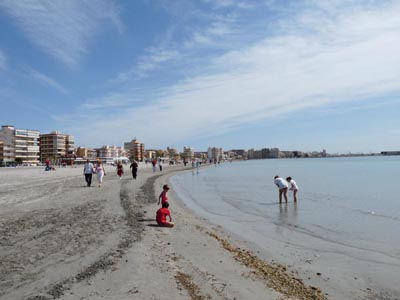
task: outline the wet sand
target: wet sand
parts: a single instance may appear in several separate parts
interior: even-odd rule
[[[52,172],[44,172],[42,168],[20,168],[12,169],[0,168],[0,300],[21,299],[36,300],[63,299],[166,299],[330,299],[317,287],[307,286],[283,265],[267,263],[241,245],[235,244],[221,228],[213,226],[192,214],[178,202],[172,191],[169,196],[173,220],[177,226],[172,229],[155,226],[155,213],[157,209],[157,197],[168,177],[176,172],[187,170],[182,166],[166,166],[162,172],[153,173],[149,165],[140,165],[137,180],[133,180],[129,171],[119,180],[113,167],[106,167],[107,175],[101,188],[97,188],[97,178],[93,176],[93,187],[86,187],[81,168],[62,168]]]

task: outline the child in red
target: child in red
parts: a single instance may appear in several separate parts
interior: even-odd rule
[[[167,193],[170,188],[168,188],[170,187],[166,184],[163,185],[163,190],[159,196],[158,201],[158,205],[160,205],[160,203],[163,203],[168,201]]]
[[[162,208],[158,209],[156,216],[156,220],[159,226],[168,227],[174,227],[174,222],[173,224],[172,220],[169,209],[168,210],[169,204],[167,201],[162,203]],[[167,216],[169,217],[169,221],[167,221]]]

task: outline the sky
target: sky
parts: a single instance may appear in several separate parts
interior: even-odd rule
[[[135,138],[144,143],[146,148],[192,147],[197,151],[206,151],[208,147],[221,147],[225,150],[278,147],[282,150],[319,151],[326,149],[328,153],[375,152],[400,149],[400,1],[372,0],[258,0],[138,0],[134,1],[90,0],[0,0],[0,123],[47,133],[55,130],[75,136],[76,146],[97,147],[104,145],[120,145]]]

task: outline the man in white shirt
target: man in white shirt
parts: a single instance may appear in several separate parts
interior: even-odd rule
[[[85,164],[84,165],[84,169],[83,174],[84,174],[87,185],[89,187],[91,186],[93,170],[94,168],[93,164],[87,159]]]
[[[279,203],[282,203],[282,193],[284,196],[286,204],[288,201],[287,197],[288,183],[282,178],[277,175],[277,176],[274,177],[274,182],[277,186],[279,189]]]

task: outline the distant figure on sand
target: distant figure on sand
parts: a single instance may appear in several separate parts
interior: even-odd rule
[[[161,172],[163,168],[161,159],[159,159],[158,164],[159,164],[159,168],[160,172]]]
[[[168,202],[163,202],[162,204],[162,208],[158,209],[156,216],[156,220],[159,226],[168,227],[174,227],[174,222],[173,224],[172,220],[169,209],[168,210],[169,204]],[[167,221],[167,216],[169,217],[169,221]]]
[[[98,185],[100,188],[103,180],[103,177],[106,175],[105,170],[105,169],[101,160],[98,160],[96,164],[95,170],[97,175],[98,181]]]
[[[153,174],[156,170],[156,167],[157,161],[158,160],[154,159],[152,161],[152,166]]]
[[[117,167],[117,175],[119,176],[120,180],[121,178],[124,173],[124,171],[123,166],[121,162],[118,162]]]
[[[163,190],[159,196],[158,201],[158,205],[160,205],[160,203],[168,202],[168,200],[167,193],[170,188],[168,188],[170,187],[166,184],[163,185]]]
[[[290,190],[293,191],[293,198],[294,202],[297,202],[297,195],[298,187],[296,182],[297,181],[293,180],[290,176],[286,178],[286,181],[291,184]]]
[[[130,166],[130,167],[132,170],[132,175],[133,179],[136,179],[137,176],[138,164],[134,159],[133,161]]]
[[[277,186],[279,189],[279,203],[282,203],[282,193],[284,196],[286,204],[288,201],[287,197],[288,183],[282,178],[277,175],[274,178],[274,182]]]
[[[93,164],[87,159],[85,164],[84,165],[83,175],[85,176],[85,180],[87,184],[88,188],[89,187],[91,186],[93,170],[94,168]]]

